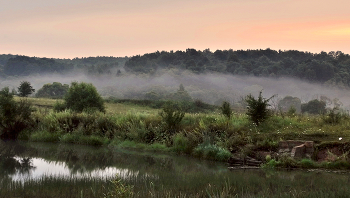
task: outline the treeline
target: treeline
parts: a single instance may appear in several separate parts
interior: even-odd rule
[[[213,52],[208,49],[202,51],[194,49],[188,49],[185,51],[165,51],[150,53],[128,57],[92,57],[68,59],[63,59],[41,58],[11,55],[0,55],[0,70],[2,76],[24,76],[34,74],[61,73],[69,72],[77,69],[82,72],[89,74],[110,74],[118,76],[123,74],[124,70],[130,73],[154,74],[158,69],[174,69],[187,70],[198,74],[214,72],[228,74],[270,77],[291,77],[313,82],[344,87],[350,86],[350,56],[341,52],[329,52],[313,53],[294,50],[284,51],[277,51],[269,49],[262,50],[217,50]]]
[[[177,68],[191,71],[199,74],[209,72],[215,72],[229,74],[258,76],[269,77],[290,77],[302,79],[311,82],[325,83],[331,85],[350,86],[350,80],[349,76],[350,72],[350,56],[339,51],[326,53],[327,52],[315,53],[305,52],[293,50],[285,51],[277,51],[269,49],[261,50],[217,50],[213,53],[208,49],[203,51],[192,49],[188,49],[185,51],[172,51],[168,52],[164,51],[145,54],[141,56],[139,55],[131,57],[125,64],[125,70],[130,72],[143,73],[152,73],[159,69],[166,69]]]
[[[117,75],[121,72],[117,70],[122,68],[127,58],[105,57],[91,57],[68,59],[41,58],[24,56],[12,55],[0,55],[0,75],[4,77],[9,76],[21,76],[49,74],[56,73],[60,74],[64,74],[70,72],[74,70],[88,74],[112,74]]]

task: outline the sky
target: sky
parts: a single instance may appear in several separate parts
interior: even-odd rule
[[[209,49],[213,52],[218,49],[225,50],[255,49],[292,50],[306,51],[316,53],[323,51],[341,51],[350,55],[350,0],[209,0],[30,0],[0,0],[0,54],[15,54],[40,57],[57,58],[68,58],[98,56],[114,56],[119,57],[130,56],[158,51],[183,50],[190,48],[201,50]]]

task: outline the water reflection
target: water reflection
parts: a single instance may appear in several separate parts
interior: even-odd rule
[[[57,144],[35,143],[31,143],[1,142],[1,164],[0,169],[1,173],[1,177],[9,177],[15,180],[35,179],[45,176],[95,177],[113,177],[117,175],[122,178],[136,181],[144,178],[155,179],[159,179],[160,176],[173,177],[171,174],[183,173],[184,174],[192,174],[202,170],[209,171],[217,171],[220,169],[227,171],[226,166],[210,166],[216,162],[203,163],[202,161],[195,160],[184,157],[180,157],[164,155],[155,155],[151,153],[145,153],[134,151],[122,151],[111,148],[99,147],[92,147],[77,145]]]
[[[23,146],[11,141],[7,142],[0,141],[0,177],[2,178],[6,178],[16,174],[22,176],[26,175],[30,175],[30,172],[36,168],[33,164],[31,159],[32,158],[23,156],[21,157],[17,157],[25,152],[26,148]]]
[[[136,159],[127,154],[119,152],[114,152],[110,149],[84,146],[56,144],[30,143],[2,142],[0,144],[1,155],[0,164],[0,178],[10,178],[15,181],[19,180],[23,181],[27,179],[37,179],[45,176],[62,177],[72,177],[79,178],[84,177],[95,178],[113,177],[117,175],[120,177],[125,179],[139,177],[137,176],[157,178],[157,176],[151,173],[145,173],[148,171],[142,171],[135,169],[131,169],[127,168],[131,161],[136,161],[133,163],[138,163]],[[156,163],[152,157],[146,156],[141,156],[142,161],[146,161],[145,168],[150,167]]]
[[[32,179],[43,178],[42,182],[46,185],[58,186],[57,192],[67,191],[66,186],[76,185],[77,181],[73,178],[80,178],[81,185],[77,188],[77,192],[81,192],[81,188],[91,189],[91,184],[100,187],[108,182],[94,180],[93,178],[103,178],[114,179],[117,174],[128,184],[134,185],[135,192],[138,192],[140,197],[145,197],[149,192],[154,191],[164,192],[163,196],[185,192],[189,195],[198,195],[198,191],[206,196],[208,191],[214,194],[218,192],[229,191],[231,195],[246,193],[259,197],[261,195],[271,195],[282,196],[286,192],[301,193],[310,192],[315,197],[319,197],[319,192],[325,193],[337,190],[341,195],[350,193],[346,190],[349,183],[349,174],[338,174],[323,172],[289,171],[241,170],[229,171],[224,163],[202,161],[182,156],[164,155],[133,151],[124,151],[113,148],[58,144],[32,143],[0,143],[0,195],[3,188],[3,193],[13,193],[13,180],[25,182]],[[29,181],[28,184],[35,185],[38,190],[42,184],[40,180],[36,183]],[[15,188],[22,190],[21,184]]]
[[[0,176],[5,177],[13,175],[29,176],[31,173],[31,171],[36,169],[36,167],[32,165],[32,159],[27,157],[20,158],[13,156],[1,156],[0,163]]]

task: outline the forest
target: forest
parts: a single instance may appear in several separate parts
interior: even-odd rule
[[[101,74],[122,75],[124,72],[138,74],[154,74],[159,70],[165,69],[169,70],[173,69],[186,70],[198,74],[210,73],[229,74],[244,76],[269,77],[273,78],[288,77],[299,79],[309,82],[314,82],[330,86],[336,86],[342,88],[347,88],[350,84],[350,56],[340,51],[313,53],[294,50],[282,51],[272,50],[268,48],[263,50],[217,50],[213,52],[208,49],[202,51],[190,48],[185,51],[158,51],[130,57],[86,57],[69,59],[40,58],[15,55],[0,55],[0,76],[4,77],[11,76],[26,76],[36,74],[43,74],[54,73],[63,74],[75,71],[79,71],[85,74],[89,74],[96,75]]]

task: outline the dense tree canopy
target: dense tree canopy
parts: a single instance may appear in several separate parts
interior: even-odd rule
[[[55,59],[8,55],[0,55],[0,76],[22,76],[34,74],[59,73],[69,72],[75,69],[90,74],[112,74],[118,76],[125,72],[153,74],[159,69],[169,69],[174,68],[192,71],[194,73],[198,73],[215,72],[228,74],[258,76],[269,77],[290,77],[302,79],[308,81],[337,86],[350,86],[350,56],[341,52],[329,52],[313,53],[294,50],[282,51],[276,51],[268,48],[264,50],[217,50],[213,53],[208,49],[202,51],[194,49],[188,49],[184,51],[158,51],[151,53],[129,57],[92,57],[69,59]]]
[[[331,85],[341,85],[350,86],[350,80],[349,76],[350,72],[350,56],[341,52],[322,52],[318,54],[291,50],[289,51],[277,51],[269,49],[261,50],[216,50],[213,54],[210,50],[198,51],[194,49],[187,49],[186,51],[166,52],[165,51],[146,54],[142,56],[139,55],[131,57],[125,64],[125,70],[130,72],[143,73],[151,73],[157,69],[177,67],[176,68],[189,70],[195,73],[216,72],[223,73],[227,73],[239,75],[247,75],[269,77],[290,77],[297,78],[313,82],[325,83]]]
[[[62,74],[66,73],[71,72],[75,70],[89,74],[117,74],[117,71],[114,70],[123,66],[127,58],[105,57],[88,57],[69,59],[40,58],[34,57],[23,56],[9,55],[0,55],[0,76],[21,76],[50,74],[55,73]]]

